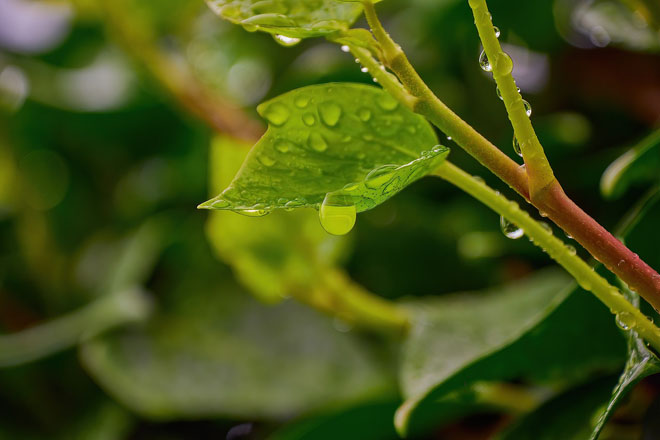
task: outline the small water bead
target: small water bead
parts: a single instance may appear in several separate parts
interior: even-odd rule
[[[289,47],[294,46],[301,42],[301,39],[299,38],[285,36],[283,35],[276,34],[272,36],[278,43],[286,47]]]
[[[280,103],[275,103],[268,106],[264,112],[264,117],[272,124],[276,126],[281,126],[285,124],[289,119],[290,113],[289,109],[284,105]]]
[[[316,122],[316,117],[311,113],[305,113],[304,115],[303,113],[302,119],[305,125],[309,126],[313,126]]]
[[[573,238],[574,237],[567,232],[565,232],[565,235],[567,238],[572,240]]]
[[[548,223],[544,222],[539,222],[539,224],[544,230],[550,234],[554,233],[553,232],[552,228]]]
[[[219,209],[228,208],[231,204],[229,201],[222,199],[218,200],[217,200],[212,203],[211,207],[215,209]]]
[[[276,150],[282,153],[286,153],[290,151],[293,147],[293,144],[286,140],[280,139],[275,142],[275,146]]]
[[[378,83],[378,79],[374,77],[372,80],[374,83]]]
[[[482,70],[486,72],[490,72],[492,71],[492,67],[484,50],[483,49],[479,57],[479,64]]]
[[[570,254],[574,256],[577,254],[577,251],[575,247],[570,245],[566,245],[566,248],[569,253]]]
[[[270,213],[270,211],[264,208],[254,208],[256,209],[252,209],[238,210],[237,212],[242,215],[250,217],[262,217]]]
[[[616,315],[616,323],[618,327],[625,331],[633,329],[636,325],[636,321],[632,313],[628,312],[621,312]]]
[[[496,37],[497,38],[499,38],[501,34],[500,29],[496,26],[493,27]]]
[[[350,47],[347,45],[342,45],[341,47],[341,51],[346,53],[350,52]]]
[[[451,136],[447,136],[446,138],[449,142],[450,140],[451,142],[452,138]]]
[[[384,94],[377,99],[378,104],[382,109],[387,111],[391,111],[395,110],[398,106],[398,102],[388,94]]]
[[[512,141],[513,147],[513,148],[516,154],[521,157],[523,156],[521,147],[515,135],[514,136]]]
[[[342,114],[342,110],[340,106],[332,101],[327,101],[320,104],[319,109],[320,116],[322,121],[328,126],[333,127],[337,125],[340,119]]]
[[[499,88],[500,87],[496,87],[496,94],[499,99],[503,101],[503,97]]]
[[[263,165],[267,167],[272,167],[276,162],[274,159],[264,154],[260,154],[257,158],[259,162]]]
[[[481,184],[485,184],[485,181],[481,176],[475,175],[473,176],[472,176],[474,180]]]
[[[528,117],[531,117],[532,113],[532,109],[531,104],[527,101],[523,99],[523,103],[525,110],[526,113]]]
[[[323,152],[328,148],[328,144],[324,138],[320,133],[316,132],[312,132],[308,139],[308,145],[314,150],[318,152]]]
[[[362,73],[368,73],[369,71],[370,70],[366,67],[362,67],[361,70]]]
[[[357,212],[356,208],[348,196],[332,194],[328,193],[326,196],[319,210],[319,216],[322,227],[329,233],[333,235],[344,235],[351,231],[355,225]]]
[[[361,121],[366,122],[370,120],[372,115],[371,111],[367,108],[362,107],[364,108],[360,108],[357,112],[357,114]]]
[[[512,239],[517,239],[521,238],[524,234],[523,230],[513,223],[509,222],[505,217],[501,216],[500,219],[500,226],[503,233],[507,238]]]
[[[309,104],[310,100],[311,99],[303,94],[299,94],[294,100],[294,102],[295,106],[302,109],[307,107]]]

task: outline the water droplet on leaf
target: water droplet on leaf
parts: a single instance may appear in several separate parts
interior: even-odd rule
[[[342,195],[338,195],[329,193],[326,196],[319,210],[319,216],[322,227],[329,233],[335,235],[344,235],[351,231],[355,224],[357,212],[356,208],[348,196]]]
[[[322,102],[319,107],[319,111],[322,121],[327,125],[331,127],[336,126],[339,121],[342,114],[342,110],[340,106],[333,102]]]
[[[273,35],[273,37],[277,42],[283,46],[288,47],[290,47],[298,44],[301,40],[300,38],[290,37],[278,34]]]
[[[308,145],[314,150],[318,152],[323,152],[328,148],[328,144],[324,138],[320,133],[316,132],[312,132],[309,137],[308,141]]]
[[[264,117],[272,124],[276,126],[281,126],[285,124],[289,119],[290,113],[289,109],[284,105],[280,103],[275,103],[267,107],[264,113]]]
[[[377,101],[379,106],[384,110],[388,111],[392,111],[396,109],[398,106],[398,102],[388,94],[383,94],[383,95],[379,97]]]
[[[370,110],[367,108],[360,108],[357,113],[361,121],[366,122],[370,120],[372,114]]]
[[[365,186],[371,189],[376,189],[388,183],[394,176],[393,172],[398,168],[398,165],[389,164],[388,165],[384,165],[373,170],[366,176],[365,182]]]
[[[302,117],[303,123],[308,126],[313,126],[316,122],[316,117],[311,113],[304,113]]]

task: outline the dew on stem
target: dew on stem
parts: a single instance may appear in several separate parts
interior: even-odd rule
[[[524,234],[523,230],[513,223],[509,221],[503,216],[500,216],[500,226],[503,233],[507,238],[512,239],[517,239],[521,238]]]

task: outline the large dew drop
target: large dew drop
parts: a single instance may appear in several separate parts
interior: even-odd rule
[[[355,225],[357,212],[355,205],[351,202],[349,197],[342,195],[327,194],[319,210],[319,216],[322,227],[329,233],[335,235],[344,235],[350,232]]]
[[[510,222],[502,216],[500,219],[500,226],[503,233],[507,238],[512,239],[517,239],[521,238],[524,234],[523,230],[514,224]]]

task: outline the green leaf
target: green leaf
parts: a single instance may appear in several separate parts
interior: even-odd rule
[[[373,208],[434,169],[448,155],[448,149],[440,146],[430,148],[438,142],[435,133],[426,120],[403,107],[387,93],[379,88],[357,84],[329,84],[306,87],[293,91],[260,105],[257,111],[269,121],[269,129],[251,151],[241,169],[229,187],[217,197],[202,204],[201,208],[232,210],[248,215],[263,215],[275,209],[312,208],[319,209],[326,198],[337,201],[360,212]]]
[[[291,288],[308,289],[319,280],[319,273],[334,263],[343,253],[345,240],[328,234],[319,226],[318,215],[302,210],[289,213],[277,212],[265,219],[257,219],[236,215],[232,212],[214,211],[209,218],[206,229],[207,235],[218,257],[233,268],[238,280],[262,301],[277,302],[292,294]],[[247,145],[225,137],[217,137],[212,144],[210,157],[211,191],[218,192],[229,184],[249,150]]]
[[[498,437],[498,440],[583,440],[589,437],[597,418],[598,412],[602,407],[603,402],[607,400],[616,381],[615,377],[608,376],[570,390],[550,399],[534,411],[517,421]]]
[[[601,192],[605,197],[612,198],[619,198],[633,184],[640,182],[660,182],[660,130],[656,130],[634,147],[627,151],[610,165],[603,174],[601,181]]]
[[[296,39],[329,35],[335,32],[348,29],[361,13],[362,9],[361,5],[355,4],[344,4],[335,0],[314,0],[310,1],[288,0],[207,0],[207,4],[217,15],[234,23],[242,25],[247,31],[254,31],[259,30],[273,34]]]
[[[331,320],[310,309],[291,302],[269,307],[259,304],[230,282],[208,277],[201,279],[196,271],[187,282],[163,297],[161,292],[159,313],[146,327],[125,329],[84,344],[81,349],[81,360],[90,373],[107,392],[127,407],[147,417],[160,419],[193,418],[216,416],[250,419],[281,418],[331,405],[343,404],[394,393],[394,383],[388,360],[375,343],[353,332],[343,333],[334,328]],[[213,289],[203,288],[211,285],[218,286]]]
[[[395,420],[398,431],[404,434],[415,427],[417,415],[425,406],[454,391],[477,381],[507,380],[521,378],[540,381],[573,381],[582,379],[593,370],[613,370],[622,364],[624,345],[607,309],[592,296],[577,289],[562,272],[549,271],[534,275],[526,279],[487,293],[450,295],[415,305],[417,317],[410,335],[404,346],[400,379],[406,401],[399,409]]]

